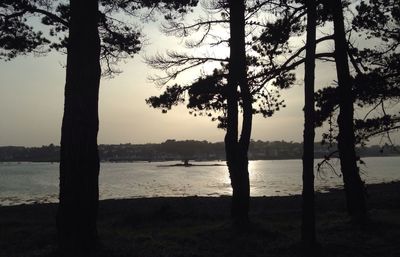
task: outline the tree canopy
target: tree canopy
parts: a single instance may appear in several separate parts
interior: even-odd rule
[[[42,55],[54,49],[65,53],[68,40],[68,30],[70,19],[70,9],[68,1],[61,0],[57,1],[41,0],[4,0],[0,5],[0,59],[10,60],[20,55],[31,53]],[[170,0],[127,1],[117,0],[101,0],[100,3],[98,28],[101,41],[101,59],[103,76],[111,76],[119,72],[116,65],[119,60],[133,57],[141,49],[143,35],[137,23],[154,17],[154,13],[158,13],[162,10],[166,19],[172,19],[185,14],[197,4],[197,0],[174,1]]]

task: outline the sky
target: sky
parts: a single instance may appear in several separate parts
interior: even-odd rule
[[[165,52],[166,50],[180,48],[182,40],[163,35],[155,22],[143,27],[143,31],[146,36],[146,44],[142,52],[130,60],[120,63],[119,68],[124,72],[111,79],[105,77],[101,80],[99,100],[99,115],[100,123],[98,139],[99,144],[141,143],[159,143],[168,139],[187,140],[205,140],[213,142],[223,141],[225,131],[217,128],[217,123],[205,117],[193,117],[184,106],[177,107],[163,115],[160,110],[151,108],[146,105],[145,99],[151,96],[160,94],[162,90],[149,81],[148,77],[158,73],[144,63],[144,56]],[[60,141],[61,125],[63,110],[66,55],[53,52],[43,57],[21,56],[7,62],[0,60],[0,146],[14,145],[19,146],[40,146],[52,143],[58,145]],[[303,72],[302,67],[296,71],[297,83],[291,89],[284,91],[282,95],[286,101],[287,107],[277,113],[271,118],[264,118],[260,116],[255,116],[253,124],[252,140],[280,140],[301,142],[303,130]],[[335,70],[332,63],[318,63],[316,71],[316,88],[331,84],[335,78]],[[189,82],[199,76],[199,70],[189,72],[178,78],[178,82]],[[216,55],[227,53],[227,49],[206,49],[206,51],[217,51]],[[316,141],[320,140],[321,130],[317,130]]]

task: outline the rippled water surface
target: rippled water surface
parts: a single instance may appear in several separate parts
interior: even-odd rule
[[[167,167],[178,162],[153,162],[151,163],[102,163],[100,178],[100,199],[143,197],[170,196],[187,196],[192,195],[209,196],[231,195],[229,175],[226,166],[195,166],[187,167],[177,166]],[[24,203],[47,202],[56,202],[58,191],[58,163],[0,163],[0,205],[11,205]],[[301,194],[301,160],[266,160],[261,161],[251,161],[249,165],[251,186],[251,196],[269,196],[297,194]],[[400,179],[400,157],[372,157],[363,159],[366,164],[361,166],[362,177],[368,183],[388,182]],[[322,172],[316,173],[316,190],[321,191],[342,186],[342,178],[326,167]],[[195,164],[224,164],[224,162],[200,162]],[[333,165],[339,173],[338,163],[333,162]]]

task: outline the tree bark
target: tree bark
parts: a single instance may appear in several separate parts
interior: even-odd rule
[[[314,180],[314,149],[315,127],[314,89],[315,85],[315,65],[316,43],[316,5],[315,0],[306,0],[307,14],[307,33],[306,46],[305,69],[304,88],[305,96],[304,119],[303,146],[303,156],[302,160],[303,164],[303,170],[302,177],[303,181],[302,200],[302,216],[301,237],[303,244],[306,249],[310,249],[314,248],[316,243],[315,220]]]
[[[68,41],[64,112],[61,135],[60,178],[59,204],[57,216],[57,225],[59,240],[59,247],[62,252],[77,252],[89,250],[95,246],[97,239],[97,215],[99,194],[98,190],[99,160],[97,142],[98,124],[98,97],[101,72],[99,60],[100,56],[100,42],[98,30],[98,0],[70,0],[71,16]]]
[[[338,147],[341,167],[341,171],[343,175],[344,185],[346,196],[348,213],[357,221],[363,221],[366,217],[366,206],[365,199],[364,184],[360,177],[355,149],[355,141],[353,117],[354,113],[352,86],[352,80],[349,69],[347,53],[347,44],[344,25],[343,9],[341,0],[335,0],[332,4],[332,12],[334,24],[334,31],[335,53],[336,66],[338,81],[338,89],[340,97],[339,103],[340,111],[338,118],[339,133],[338,138]]]
[[[252,99],[247,81],[247,73],[245,43],[245,6],[244,1],[229,0],[230,20],[230,55],[227,98],[228,109],[227,112],[227,130],[225,138],[225,146],[227,163],[230,175],[233,192],[231,211],[231,215],[235,223],[239,225],[247,224],[248,218],[250,195],[250,191],[248,167],[248,157],[247,155],[250,141],[252,118]],[[242,133],[238,142],[238,108],[239,98],[238,87],[240,87],[240,94],[243,106],[243,114]]]

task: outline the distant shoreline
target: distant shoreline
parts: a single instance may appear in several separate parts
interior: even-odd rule
[[[150,160],[152,161],[144,160],[101,160],[100,163],[156,163],[161,162],[159,163],[170,162],[176,162],[183,161],[180,159],[172,159],[170,160]],[[59,163],[59,161],[58,160],[54,161],[48,160],[40,161],[42,160],[29,160],[25,161],[0,161],[0,163]],[[270,158],[268,159],[249,159],[249,161],[259,161],[266,160],[264,161],[285,160],[301,160],[301,158]],[[217,162],[226,162],[226,160],[217,159],[201,160],[194,160],[190,159],[191,164],[192,163]],[[365,156],[361,157],[361,159],[366,158],[375,158],[396,157],[400,157],[400,153],[399,155],[377,155]],[[226,166],[223,164],[209,164],[211,165],[206,165],[209,166]],[[178,164],[174,165],[175,166],[184,166],[183,162],[182,165]],[[315,158],[315,160],[321,160],[324,158]],[[331,159],[339,159],[336,157],[331,157]],[[205,166],[203,165],[194,165],[197,166]],[[165,165],[168,166],[172,166],[170,165]]]
[[[171,139],[162,143],[154,144],[130,144],[98,145],[99,156],[101,161],[116,162],[134,162],[179,161],[184,160],[195,161],[213,161],[226,159],[225,146],[224,142],[217,142],[213,143],[205,141],[188,140],[180,141]],[[302,159],[303,146],[302,143],[294,142],[281,141],[251,141],[247,157],[251,160],[281,160]],[[7,161],[19,162],[23,161],[40,162],[58,162],[60,157],[60,146],[51,144],[46,146],[36,147],[8,146],[0,146],[0,161]],[[356,147],[357,153],[360,157],[396,156],[400,156],[400,146],[375,145],[364,147]],[[324,158],[337,150],[337,144],[327,145],[315,142],[314,147],[314,154],[315,158]]]

